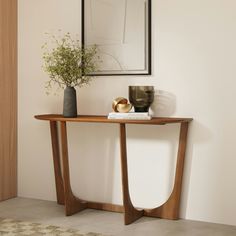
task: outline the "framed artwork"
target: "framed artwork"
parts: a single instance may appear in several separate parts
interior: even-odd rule
[[[151,74],[151,0],[82,0],[82,43],[85,48],[96,44],[98,49],[98,54],[101,60],[99,63],[99,70],[91,75],[147,75]]]

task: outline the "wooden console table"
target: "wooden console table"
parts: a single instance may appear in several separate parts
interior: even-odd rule
[[[188,125],[192,120],[191,118],[153,118],[150,120],[113,120],[109,119],[105,116],[79,116],[75,118],[65,118],[60,115],[50,114],[48,115],[39,115],[35,116],[36,119],[49,121],[50,125],[52,147],[55,177],[57,197],[57,203],[60,204],[65,205],[65,212],[67,216],[72,215],[87,208],[119,212],[124,212],[124,221],[126,225],[131,223],[143,216],[148,216],[169,219],[179,219],[179,211],[182,181],[186,144]],[[107,203],[94,202],[82,200],[78,198],[73,194],[70,183],[69,165],[68,156],[67,130],[66,123],[68,122],[79,122],[112,123],[118,124],[120,129],[120,141],[121,163],[122,184],[123,194],[123,206]],[[180,123],[179,147],[178,148],[177,160],[175,177],[173,190],[167,201],[162,205],[153,209],[138,209],[134,207],[131,201],[129,192],[127,159],[126,142],[126,124],[162,125],[171,124],[174,123]],[[58,131],[58,123],[60,126],[61,149],[62,159],[62,164],[60,160],[60,151]]]

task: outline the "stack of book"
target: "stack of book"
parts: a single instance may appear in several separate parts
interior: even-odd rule
[[[151,120],[152,117],[151,116],[148,112],[132,112],[124,113],[114,112],[110,112],[108,115],[108,119],[122,119],[139,120]]]

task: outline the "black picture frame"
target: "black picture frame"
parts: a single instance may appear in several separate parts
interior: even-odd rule
[[[152,17],[151,15],[152,11],[151,4],[151,0],[142,0],[144,1],[145,9],[145,24],[144,22],[145,27],[144,31],[145,37],[144,42],[146,43],[143,45],[145,53],[144,51],[145,58],[143,59],[145,63],[144,64],[145,69],[143,70],[121,70],[123,69],[117,70],[112,71],[110,70],[106,70],[102,68],[99,68],[99,71],[90,74],[90,75],[95,76],[106,76],[137,75],[151,75],[152,68],[152,64],[151,59],[152,59],[151,50],[152,37],[151,30],[151,21]],[[81,32],[81,37],[82,47],[86,47],[88,46],[86,42],[86,8],[85,4],[87,3],[88,5],[89,0],[81,0]],[[115,0],[118,1],[119,3],[119,0]]]

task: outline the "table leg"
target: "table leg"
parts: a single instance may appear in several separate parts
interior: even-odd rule
[[[179,214],[180,198],[181,194],[182,180],[184,165],[186,146],[188,128],[188,124],[189,123],[185,122],[181,124],[180,129],[179,144],[177,158],[176,171],[175,176],[174,187],[172,192],[169,198],[164,204],[159,207],[153,209],[147,210],[149,209],[145,209],[144,215],[147,216],[159,217],[161,218],[170,219],[174,220],[179,218]]]
[[[53,159],[54,167],[55,181],[56,185],[57,203],[60,204],[64,205],[64,187],[61,169],[60,157],[59,144],[58,137],[57,122],[55,121],[50,121],[51,140],[52,144]]]
[[[65,207],[66,215],[68,216],[83,210],[83,209],[87,208],[87,204],[85,201],[78,199],[80,198],[75,197],[72,191],[70,181],[69,165],[68,154],[67,132],[66,126],[66,122],[61,121],[61,139],[62,155],[63,169],[64,189],[65,203]]]
[[[126,139],[126,133],[125,124],[120,124],[120,143],[121,161],[122,181],[123,194],[124,214],[124,220],[126,225],[131,223],[143,216],[144,211],[142,210],[137,210],[133,205],[130,198],[128,180],[128,171],[127,158]]]

